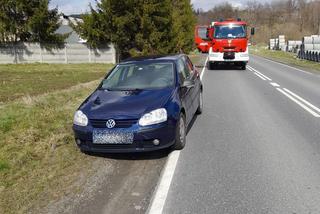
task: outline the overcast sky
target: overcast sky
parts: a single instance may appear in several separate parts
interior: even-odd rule
[[[91,3],[95,6],[94,0],[51,0],[50,5],[51,8],[58,6],[60,12],[62,12],[68,15],[72,14],[76,14],[83,13],[87,11],[88,11],[88,7],[89,3]],[[204,10],[211,9],[215,5],[219,4],[224,3],[227,1],[225,0],[192,0],[192,4],[193,4],[195,8],[203,8]],[[248,0],[228,0],[228,2],[237,7],[240,7],[245,4]],[[256,0],[259,2],[268,2],[268,0]]]

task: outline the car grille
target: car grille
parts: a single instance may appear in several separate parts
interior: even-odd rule
[[[138,122],[138,120],[136,119],[131,119],[129,120],[115,120],[116,125],[115,126],[114,128],[129,128]],[[109,120],[98,120],[90,119],[90,121],[91,125],[95,128],[106,128],[106,122]]]

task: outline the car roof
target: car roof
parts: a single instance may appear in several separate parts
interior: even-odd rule
[[[183,56],[185,56],[185,54],[177,54],[173,55],[152,55],[148,56],[134,57],[126,59],[119,63],[120,64],[126,64],[134,62],[149,61],[168,61],[175,61],[182,57]]]

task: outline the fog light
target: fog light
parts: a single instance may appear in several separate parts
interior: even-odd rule
[[[81,145],[81,140],[79,139],[77,139],[76,142],[77,145]]]
[[[153,143],[156,147],[157,146],[161,143],[160,142],[158,139],[154,139],[156,140],[153,140]]]

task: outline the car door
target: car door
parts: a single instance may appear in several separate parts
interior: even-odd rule
[[[195,113],[198,107],[199,102],[200,90],[200,86],[199,81],[200,83],[200,78],[197,72],[196,72],[192,63],[188,56],[184,56],[185,65],[186,69],[189,74],[189,78],[194,82],[194,87],[192,91],[191,98],[191,100],[192,112]]]
[[[186,114],[187,123],[189,123],[193,116],[193,104],[192,99],[194,91],[194,85],[190,85],[186,87],[180,87],[180,95],[181,101],[183,104],[185,108]],[[187,68],[187,67],[183,58],[180,58],[178,61],[178,70],[179,76],[180,86],[183,86],[184,82],[188,80],[191,80],[191,74]]]

